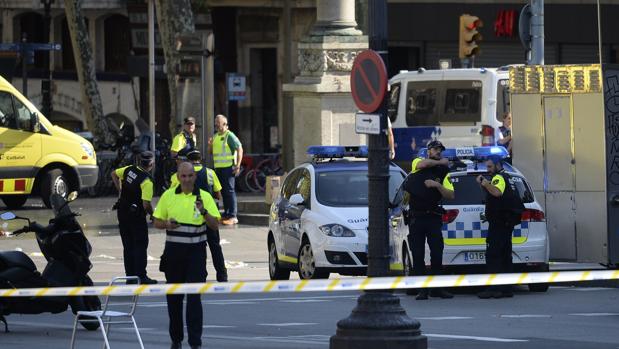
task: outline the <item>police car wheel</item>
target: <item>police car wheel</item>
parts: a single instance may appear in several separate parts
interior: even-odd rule
[[[316,268],[314,256],[312,248],[308,240],[304,239],[301,247],[299,251],[298,260],[298,272],[300,279],[325,279],[329,277],[329,272]]]
[[[277,255],[277,251],[275,243],[272,238],[269,238],[269,274],[271,280],[289,280],[290,276],[290,270],[284,268],[279,265],[279,261]]]

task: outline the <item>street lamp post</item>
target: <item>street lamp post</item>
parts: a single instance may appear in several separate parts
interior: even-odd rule
[[[51,52],[49,51],[43,54],[44,77],[41,82],[42,110],[43,115],[49,118],[51,115],[52,110],[51,79],[50,58]],[[44,35],[43,39],[45,43],[50,43],[51,13],[51,6],[56,0],[40,0],[42,5],[44,6],[44,25],[43,23]]]
[[[427,338],[421,335],[419,322],[408,317],[405,310],[401,307],[399,297],[388,291],[367,291],[358,298],[358,303],[350,316],[338,322],[336,335],[330,338],[330,349],[366,349],[382,347],[392,349],[416,349],[427,348]],[[386,133],[382,132],[378,135],[369,135],[368,146],[369,218],[368,277],[388,276],[390,258],[389,253],[388,203],[389,157]],[[387,0],[368,0],[368,17],[370,48],[380,54],[387,66]],[[386,100],[385,98],[377,112],[380,116],[381,130],[385,130],[387,125]]]

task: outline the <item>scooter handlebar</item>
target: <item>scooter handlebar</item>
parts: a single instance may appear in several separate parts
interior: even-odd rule
[[[29,232],[32,230],[29,226],[24,226],[23,228],[16,230],[10,235],[12,235],[16,236],[24,233]]]

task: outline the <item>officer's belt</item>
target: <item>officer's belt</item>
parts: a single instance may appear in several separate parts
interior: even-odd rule
[[[435,210],[411,210],[412,217],[413,216],[434,215],[438,216],[442,216],[442,213],[438,211],[439,209]]]
[[[205,224],[199,226],[191,225],[181,225],[173,230],[166,230],[166,241],[180,243],[187,243],[189,244],[202,242],[207,240],[207,233],[206,235],[207,228]]]

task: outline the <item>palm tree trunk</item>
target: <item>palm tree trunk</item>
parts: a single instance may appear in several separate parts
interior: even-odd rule
[[[81,11],[83,0],[64,0],[65,10],[66,17],[71,39],[78,78],[81,87],[83,108],[85,115],[87,127],[93,133],[95,148],[102,144],[114,144],[116,140],[110,132],[103,112],[101,95],[100,94],[96,77],[95,65],[87,27]]]
[[[177,132],[176,125],[178,121],[177,107],[176,68],[179,62],[179,56],[175,48],[176,42],[176,35],[184,33],[191,33],[195,32],[193,12],[191,5],[191,0],[156,0],[156,5],[158,26],[165,58],[168,84],[171,107],[171,111],[169,128],[172,135]]]

